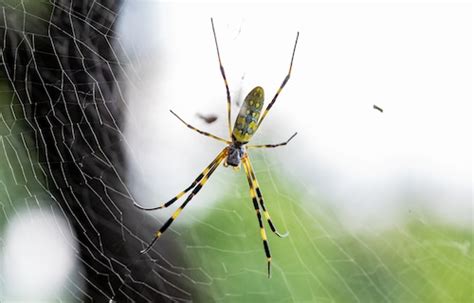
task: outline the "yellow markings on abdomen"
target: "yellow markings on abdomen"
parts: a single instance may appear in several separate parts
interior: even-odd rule
[[[242,105],[238,115],[235,122],[232,134],[235,139],[239,142],[245,143],[249,141],[256,131],[258,127],[258,121],[260,117],[261,111],[263,107],[264,96],[264,92],[263,88],[257,86],[247,95]]]

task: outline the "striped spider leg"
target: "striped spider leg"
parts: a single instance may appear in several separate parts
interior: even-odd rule
[[[230,137],[232,133],[231,122],[231,98],[227,79],[225,73],[224,68],[221,61],[221,58],[218,45],[216,33],[214,25],[213,18],[211,18],[211,22],[214,39],[218,58],[220,71],[223,78],[226,90],[227,106],[227,119],[228,125],[229,135]]]
[[[252,167],[248,154],[246,154],[242,159],[243,166],[246,174],[249,185],[250,190],[250,194],[256,213],[259,225],[261,238],[262,238],[264,249],[265,254],[267,258],[267,269],[268,277],[271,278],[271,254],[269,245],[265,229],[263,225],[262,218],[260,209],[262,210],[265,218],[271,230],[275,234],[279,237],[284,237],[288,236],[289,232],[282,234],[278,232],[273,223],[270,216],[269,212],[266,210],[262,194],[257,180]]]
[[[167,202],[160,205],[156,207],[147,208],[140,205],[136,203],[134,205],[141,210],[150,211],[166,208],[173,204],[176,201],[192,189],[197,186],[198,183],[205,177],[209,177],[210,170],[215,166],[222,161],[223,153],[226,151],[222,150],[218,155],[203,171],[192,183],[190,186],[189,186],[183,191],[178,194]]]
[[[239,168],[242,162],[246,175],[250,190],[250,194],[256,213],[260,230],[260,234],[263,242],[265,254],[267,258],[267,265],[268,277],[270,277],[271,270],[271,255],[267,237],[262,217],[262,212],[272,232],[279,237],[286,237],[288,232],[283,234],[278,231],[273,223],[269,213],[266,209],[262,193],[248,155],[247,150],[253,148],[273,148],[286,145],[298,134],[294,133],[287,141],[278,144],[246,145],[250,140],[272,107],[280,93],[290,78],[299,32],[296,37],[288,73],[271,101],[261,116],[264,99],[264,91],[262,87],[258,86],[251,90],[245,98],[241,106],[233,127],[231,127],[231,99],[227,80],[221,60],[213,19],[211,17],[211,22],[215,44],[217,52],[220,70],[225,84],[227,101],[227,120],[229,131],[230,141],[207,132],[200,130],[186,122],[174,112],[170,110],[173,115],[189,128],[205,136],[210,137],[226,144],[226,146],[216,157],[198,176],[186,189],[178,194],[170,200],[156,207],[146,208],[135,203],[136,207],[143,210],[150,211],[169,207],[171,205],[187,193],[190,192],[186,199],[156,233],[154,239],[140,253],[145,253],[149,251],[155,243],[181,213],[185,207],[197,193],[201,190],[218,166],[222,163],[226,166],[231,166],[235,168]]]
[[[259,127],[266,116],[272,107],[279,95],[290,78],[293,64],[293,61],[299,36],[299,32],[297,32],[297,34],[293,50],[289,68],[288,73],[271,101],[267,106],[263,114],[258,123],[257,128]]]
[[[251,186],[251,190],[255,192],[258,199],[258,202],[264,214],[264,216],[272,232],[277,235],[277,236],[282,238],[288,236],[289,232],[287,232],[283,234],[279,232],[278,231],[275,227],[271,219],[270,215],[266,209],[262,193],[261,192],[260,187],[255,174],[248,155],[247,153],[243,160],[242,161],[244,165],[244,169],[246,165],[247,166],[246,173],[250,178],[252,182]]]
[[[247,145],[247,148],[273,148],[281,146],[284,146],[288,144],[297,134],[297,132],[295,132],[287,141],[280,143],[276,144],[272,144],[254,145]]]
[[[186,199],[176,211],[172,215],[162,226],[155,234],[154,239],[149,243],[147,247],[140,252],[142,254],[146,253],[152,248],[155,243],[167,229],[172,223],[180,214],[185,207],[191,200],[201,189],[205,184],[209,178],[225,158],[227,153],[227,146],[216,157],[204,170],[187,189],[180,193],[169,201],[157,207],[151,208],[144,208],[135,204],[138,207],[143,210],[152,210],[164,208],[168,207],[186,193],[192,188],[193,189]]]

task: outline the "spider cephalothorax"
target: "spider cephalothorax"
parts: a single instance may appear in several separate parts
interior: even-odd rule
[[[212,17],[211,21],[220,69],[225,84],[227,99],[227,117],[230,141],[198,129],[187,123],[172,111],[170,112],[188,127],[206,136],[211,137],[219,141],[228,144],[193,182],[191,185],[167,202],[157,207],[145,208],[135,203],[138,208],[145,210],[154,210],[168,207],[188,192],[191,192],[182,204],[163,225],[155,234],[154,238],[142,252],[145,253],[151,249],[153,245],[161,236],[178,216],[191,199],[197,194],[207,181],[212,174],[223,161],[226,166],[239,167],[242,162],[246,174],[250,189],[250,193],[254,207],[256,211],[265,253],[267,260],[267,264],[268,276],[270,277],[271,254],[261,215],[262,211],[269,226],[273,233],[280,237],[284,237],[288,233],[282,234],[277,231],[266,208],[262,194],[247,152],[247,148],[272,148],[285,145],[297,134],[295,132],[287,141],[277,144],[247,145],[254,134],[271,108],[290,77],[295,52],[299,34],[297,33],[288,73],[274,96],[261,116],[264,100],[264,89],[258,86],[251,90],[244,100],[232,130],[231,125],[231,101],[229,89],[223,66],[221,60]]]
[[[225,165],[228,165],[234,167],[239,167],[242,158],[245,154],[245,149],[243,145],[237,143],[233,143],[228,146],[227,151],[227,157],[225,161]]]

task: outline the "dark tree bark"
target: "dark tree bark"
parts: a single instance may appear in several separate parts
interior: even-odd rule
[[[126,108],[120,74],[125,72],[115,47],[116,25],[119,18],[120,1],[113,0],[95,1],[57,0],[50,3],[36,5],[34,14],[22,5],[22,0],[16,6],[13,1],[0,3],[1,70],[21,106],[32,144],[27,147],[37,154],[45,182],[41,185],[51,197],[74,230],[79,249],[77,257],[81,265],[85,286],[75,291],[84,295],[83,300],[98,302],[113,300],[118,302],[131,301],[165,302],[170,301],[190,301],[193,290],[184,282],[178,269],[171,267],[170,262],[185,267],[178,248],[174,243],[162,239],[156,250],[148,255],[143,256],[138,253],[152,236],[151,232],[158,224],[135,208],[126,185],[126,173],[123,126],[123,114]]]

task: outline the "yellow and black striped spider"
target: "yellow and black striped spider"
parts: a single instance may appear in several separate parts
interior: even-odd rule
[[[267,106],[261,117],[260,114],[263,107],[264,97],[264,92],[263,88],[258,86],[251,90],[246,97],[235,122],[233,130],[231,127],[231,100],[229,88],[220,55],[213,20],[211,17],[211,22],[219,63],[221,73],[225,84],[227,99],[227,116],[230,141],[198,129],[187,123],[171,110],[171,113],[189,128],[203,135],[210,137],[228,144],[191,184],[191,185],[167,202],[157,207],[145,208],[139,205],[135,204],[138,208],[148,211],[160,209],[168,207],[189,191],[191,192],[182,204],[163,225],[155,234],[154,238],[145,249],[141,251],[142,254],[148,252],[155,243],[179,215],[184,208],[201,189],[220,164],[224,161],[224,166],[240,167],[240,163],[242,162],[247,178],[250,189],[250,193],[256,213],[260,229],[261,236],[267,261],[268,278],[270,277],[271,259],[271,255],[265,230],[262,219],[261,211],[262,211],[272,232],[281,237],[286,237],[288,233],[282,234],[277,231],[265,206],[263,196],[260,189],[248,155],[247,149],[252,148],[273,148],[286,145],[297,133],[294,133],[287,141],[276,144],[252,145],[246,145],[249,141],[263,121],[290,77],[295,52],[299,34],[297,33],[288,73],[271,101]]]

